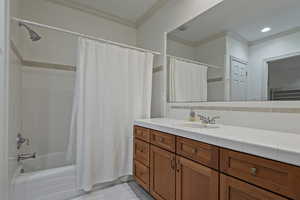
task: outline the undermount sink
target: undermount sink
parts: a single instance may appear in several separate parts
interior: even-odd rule
[[[202,124],[199,122],[185,122],[177,125],[179,126],[189,128],[201,128],[199,129],[204,128],[219,128],[219,126],[215,124]]]

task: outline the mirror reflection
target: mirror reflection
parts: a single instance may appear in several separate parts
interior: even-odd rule
[[[289,101],[300,100],[300,0],[266,0],[262,1],[256,0],[226,0],[189,22],[168,33],[167,41],[168,75],[168,102],[196,102],[237,101]]]

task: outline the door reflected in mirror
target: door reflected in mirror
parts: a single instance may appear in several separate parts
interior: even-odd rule
[[[300,99],[300,0],[289,0],[285,1],[279,0],[226,0],[187,23],[167,34],[168,84],[168,102],[204,102],[241,101],[296,101]]]

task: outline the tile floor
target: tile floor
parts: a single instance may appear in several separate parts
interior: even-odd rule
[[[149,196],[137,183],[132,181],[132,182],[125,183],[117,185],[104,189],[90,193],[74,199],[72,200],[155,200]]]

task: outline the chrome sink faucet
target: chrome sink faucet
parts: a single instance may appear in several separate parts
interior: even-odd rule
[[[201,119],[200,120],[207,124],[216,124],[216,119],[220,119],[220,116],[216,116],[211,118],[210,117],[206,117],[202,115],[198,114],[197,116]]]

